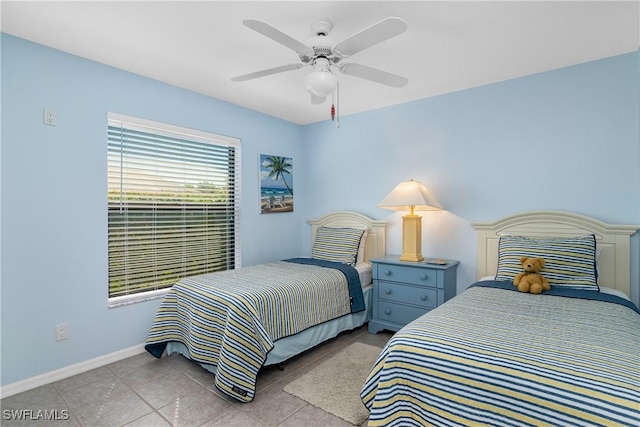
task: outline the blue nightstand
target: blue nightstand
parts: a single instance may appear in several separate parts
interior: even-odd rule
[[[445,264],[439,264],[429,263],[430,259],[419,262],[400,261],[399,256],[389,255],[383,258],[371,259],[373,279],[372,318],[368,325],[368,332],[376,333],[384,329],[397,331],[408,323],[448,300],[456,295],[456,272],[459,262],[454,260],[444,260]]]

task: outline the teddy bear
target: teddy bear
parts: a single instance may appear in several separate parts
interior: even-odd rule
[[[549,290],[550,286],[548,280],[540,274],[540,272],[544,266],[545,262],[543,258],[531,258],[524,256],[520,258],[520,262],[524,270],[524,271],[518,274],[514,279],[514,284],[520,292],[527,292],[535,294],[539,294],[544,290]]]

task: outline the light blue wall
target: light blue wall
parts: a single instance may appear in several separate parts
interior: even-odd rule
[[[546,209],[571,211],[613,223],[640,224],[640,160],[639,113],[640,53],[636,52],[611,58],[346,117],[338,130],[327,121],[305,127],[305,171],[313,189],[307,208],[310,214],[318,215],[337,209],[355,209],[379,219],[388,218],[387,253],[401,253],[401,214],[375,207],[399,182],[413,178],[426,184],[447,211],[423,213],[423,254],[428,257],[454,258],[462,261],[458,270],[458,291],[474,281],[476,259],[475,232],[470,223],[476,221],[490,221],[522,211]],[[632,297],[638,305],[640,283],[638,234],[633,237]]]
[[[475,234],[469,222],[493,219],[530,209],[562,209],[590,215],[608,222],[640,223],[640,124],[639,113],[640,53],[632,54],[342,118],[339,130],[329,121],[302,127],[242,108],[2,34],[1,267],[2,385],[143,343],[159,301],[107,309],[106,205],[106,111],[110,111],[242,138],[242,257],[244,266],[311,252],[307,219],[335,210],[355,210],[379,219],[389,219],[387,252],[400,252],[401,214],[376,208],[377,203],[400,181],[413,178],[425,182],[447,210],[423,213],[423,254],[460,259],[458,290],[464,289],[475,277]],[[258,215],[258,156],[261,152],[294,158],[296,206],[293,214]],[[634,236],[633,296],[638,303],[640,244]],[[53,128],[42,124],[43,107],[56,108],[59,124]],[[69,340],[55,343],[54,324],[69,322]]]
[[[112,309],[107,309],[106,128],[106,118],[109,111],[241,138],[242,182],[241,218],[243,265],[301,255],[301,243],[297,235],[304,222],[300,209],[288,214],[259,215],[258,160],[260,153],[286,156],[294,158],[294,172],[301,172],[295,161],[302,158],[301,126],[86,60],[3,34],[2,39],[2,182],[1,359],[3,385],[143,343],[160,300]],[[57,127],[43,125],[43,107],[55,108],[57,112]],[[69,340],[58,342],[54,340],[55,324],[69,323]],[[295,205],[304,203],[304,192],[300,191]],[[296,190],[304,189],[304,180],[296,180]]]

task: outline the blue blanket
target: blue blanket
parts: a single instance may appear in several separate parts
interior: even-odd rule
[[[542,292],[545,295],[560,296],[564,297],[584,299],[603,301],[624,305],[640,314],[640,309],[630,301],[615,295],[595,291],[555,286],[552,285],[550,290]],[[514,291],[518,291],[511,281],[491,281],[482,281],[474,283],[469,287],[490,287]]]

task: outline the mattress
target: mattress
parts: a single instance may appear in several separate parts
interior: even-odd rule
[[[361,285],[364,288],[372,284],[372,265],[366,262],[362,262],[357,264],[354,266],[358,273]]]

